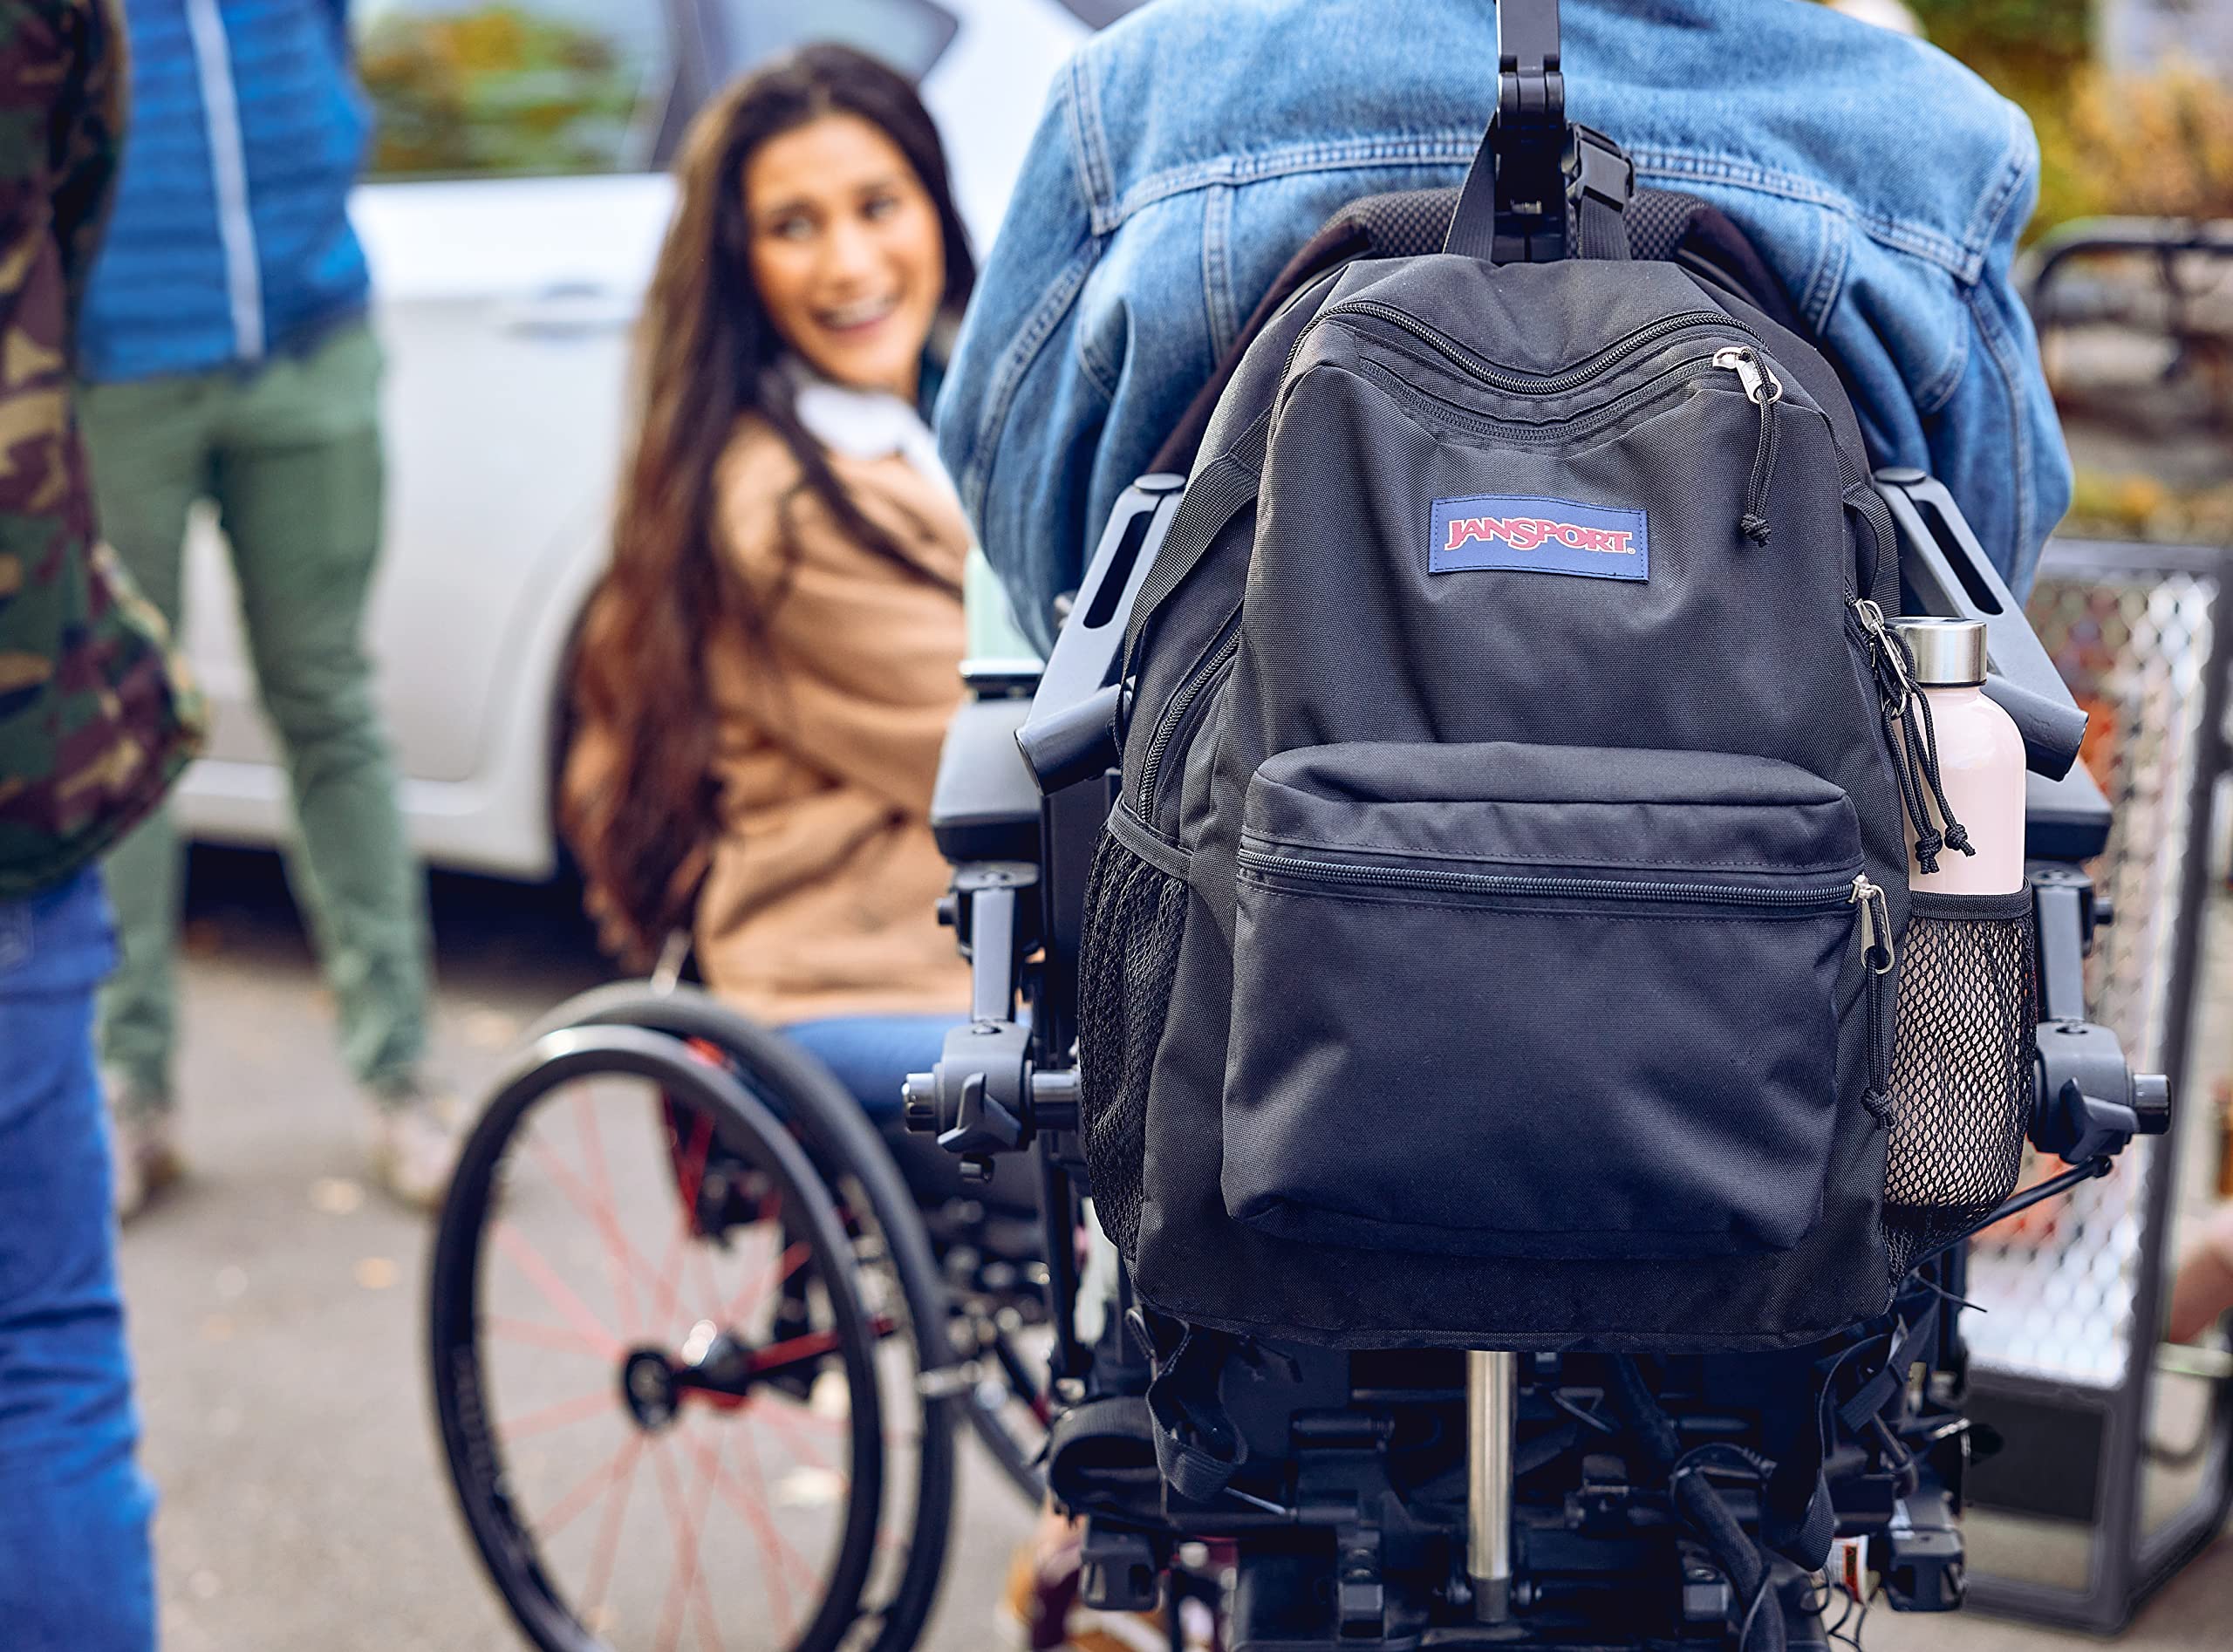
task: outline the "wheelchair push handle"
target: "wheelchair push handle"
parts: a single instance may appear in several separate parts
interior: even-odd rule
[[[1874,473],[1874,487],[1890,511],[1901,541],[1902,610],[1909,613],[1978,620],[1986,626],[1991,667],[1983,692],[2011,716],[2023,737],[2029,768],[2052,781],[2062,781],[2076,762],[2088,721],[2023,614],[2023,607],[1992,564],[1945,486],[1919,469],[1889,467]]]

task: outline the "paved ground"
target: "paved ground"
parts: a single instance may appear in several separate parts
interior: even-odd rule
[[[195,867],[186,987],[185,1133],[196,1178],[129,1230],[123,1247],[147,1425],[146,1463],[164,1492],[159,1537],[167,1644],[179,1652],[471,1652],[518,1645],[471,1558],[436,1462],[421,1362],[425,1226],[392,1211],[362,1185],[356,1103],[331,1054],[329,1009],[317,992],[270,857],[203,854]],[[468,1090],[485,1080],[527,1021],[604,973],[563,896],[447,877],[435,884],[443,993],[438,1040],[444,1068]],[[931,1645],[942,1652],[973,1652],[994,1644],[989,1609],[1005,1555],[1029,1523],[1027,1510],[972,1451],[962,1507],[962,1539]],[[2233,1622],[2233,1540],[2223,1540],[2149,1608],[2128,1643],[2153,1649],[2223,1647]],[[1868,1623],[1871,1647],[2011,1652],[2059,1644],[2061,1638],[2003,1623],[1899,1619],[1878,1611]]]

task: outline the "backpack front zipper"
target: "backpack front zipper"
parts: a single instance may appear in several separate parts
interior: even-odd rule
[[[1690,903],[1831,911],[1851,905],[1861,912],[1865,944],[1873,950],[1889,927],[1878,925],[1883,892],[1863,874],[1792,888],[1770,888],[1654,878],[1607,878],[1488,873],[1391,866],[1361,865],[1243,846],[1237,860],[1240,869],[1321,884],[1425,889],[1493,896],[1575,898],[1658,903]]]

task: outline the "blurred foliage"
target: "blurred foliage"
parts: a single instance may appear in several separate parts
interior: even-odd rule
[[[2033,123],[2041,148],[2040,200],[2027,233],[2031,237],[2069,219],[2104,214],[2209,217],[2233,216],[2233,92],[2198,67],[2174,64],[2144,75],[2110,76],[2093,63],[2092,6],[2088,0],[1905,0],[1930,38],[2025,108]]]
[[[2032,233],[2069,218],[2102,214],[2204,218],[2233,217],[2233,89],[2192,64],[2173,64],[2145,76],[2112,76],[2090,68],[2077,72],[2053,103],[2032,108],[2042,149],[2042,195]]]
[[[2066,536],[2208,544],[2233,544],[2233,482],[2180,489],[2150,474],[2109,472],[2081,464],[2077,468],[2071,509],[2058,531]]]
[[[2051,97],[2073,71],[2087,62],[2091,46],[2091,0],[1904,0],[1929,38],[2020,103]]]
[[[644,79],[644,64],[628,59],[613,40],[597,31],[498,1],[474,10],[433,16],[390,11],[359,42],[359,69],[378,114],[372,170],[384,174],[557,174],[611,171],[623,165]]]

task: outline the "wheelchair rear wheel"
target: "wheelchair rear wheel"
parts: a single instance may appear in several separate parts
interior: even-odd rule
[[[690,1041],[722,1062],[735,1080],[791,1127],[851,1225],[880,1235],[883,1264],[922,1328],[947,1320],[946,1343],[933,1350],[927,1337],[920,1355],[925,1373],[974,1362],[974,1380],[930,1382],[978,1437],[1002,1474],[1035,1505],[1046,1492],[1037,1459],[1046,1440],[1049,1403],[1044,1389],[1043,1300],[1032,1253],[1036,1220],[917,1188],[857,1101],[818,1062],[775,1033],[691,986],[659,988],[638,980],[595,988],[557,1007],[538,1022],[529,1036],[570,1026],[635,1025]],[[949,1175],[952,1163],[934,1150],[927,1157]],[[956,1205],[974,1204],[974,1217],[961,1217]]]
[[[529,1640],[547,1652],[664,1652],[686,1646],[772,1642],[799,1652],[913,1644],[943,1558],[952,1493],[950,1423],[912,1394],[913,1362],[889,1351],[911,1327],[906,1304],[889,1300],[815,1167],[786,1126],[724,1069],[671,1035],[617,1027],[557,1032],[536,1042],[497,1092],[468,1140],[435,1237],[428,1321],[435,1412],[460,1507],[491,1576]]]

